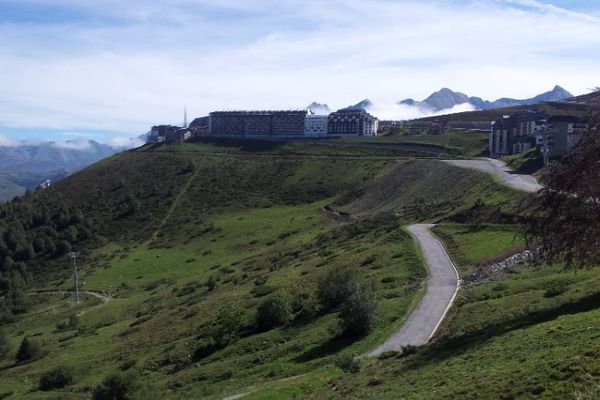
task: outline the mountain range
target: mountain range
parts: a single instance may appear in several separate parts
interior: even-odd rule
[[[123,150],[90,140],[74,140],[63,142],[33,142],[25,141],[8,144],[0,145],[0,202],[6,201],[23,193],[26,188],[34,189],[41,183],[49,179],[53,182],[57,181],[72,173],[109,156]]]
[[[455,92],[448,88],[444,88],[432,94],[422,101],[416,101],[412,99],[406,99],[399,102],[399,104],[418,107],[435,112],[452,108],[458,105],[469,104],[476,109],[484,110],[524,105],[534,105],[543,102],[561,101],[573,97],[573,95],[563,88],[557,85],[553,89],[549,91],[528,99],[523,99],[503,98],[492,101],[484,100],[479,97],[472,97],[460,92]]]
[[[572,94],[560,86],[556,85],[553,89],[528,99],[501,98],[493,101],[484,100],[480,97],[470,96],[461,92],[456,92],[448,88],[444,88],[432,94],[421,102],[410,98],[397,102],[396,105],[406,106],[412,108],[420,114],[429,115],[452,109],[458,106],[469,106],[476,110],[487,110],[499,108],[528,105],[533,105],[545,102],[549,102],[562,101],[573,97]],[[376,104],[369,99],[365,99],[346,108],[349,109],[367,109],[378,108]],[[322,104],[314,102],[308,108],[312,110]]]

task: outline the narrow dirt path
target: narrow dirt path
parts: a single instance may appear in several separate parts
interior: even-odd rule
[[[26,292],[28,296],[44,295],[58,295],[62,296],[66,294],[74,294],[74,290],[34,290]],[[79,293],[84,295],[88,295],[99,299],[103,302],[106,303],[113,298],[108,294],[103,292],[93,291],[81,291],[80,289]]]
[[[426,344],[435,333],[446,315],[454,300],[458,291],[460,284],[458,272],[442,244],[429,230],[435,225],[429,224],[415,224],[406,228],[419,244],[426,262],[428,273],[426,292],[424,296],[400,329],[379,346],[367,354],[367,356],[376,356],[387,351],[399,351],[404,346],[410,345],[419,346]]]
[[[173,201],[167,213],[151,237],[145,244],[147,245],[156,240],[159,234],[162,229],[166,224],[171,217],[174,211],[183,197],[189,189],[192,183],[200,172],[200,168],[196,168],[192,175],[185,184],[177,196]]]
[[[534,176],[515,173],[502,161],[493,159],[485,158],[486,159],[468,160],[445,160],[444,162],[457,167],[475,170],[489,174],[497,178],[503,184],[514,189],[530,193],[535,193],[542,189],[542,187],[538,182]]]

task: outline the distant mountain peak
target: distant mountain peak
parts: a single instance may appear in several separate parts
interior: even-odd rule
[[[367,109],[373,106],[373,105],[372,101],[368,99],[365,99],[356,104],[348,107],[346,108],[349,109],[356,110]]]
[[[490,109],[523,105],[534,105],[543,102],[561,101],[573,97],[571,93],[556,84],[552,90],[541,94],[532,98],[522,100],[510,98],[502,98],[491,102],[478,97],[470,97],[463,93],[454,91],[448,88],[443,88],[432,94],[424,100],[419,102],[412,99],[406,99],[399,102],[399,104],[418,107],[422,109],[434,112],[450,109],[458,105],[468,103],[478,109]]]

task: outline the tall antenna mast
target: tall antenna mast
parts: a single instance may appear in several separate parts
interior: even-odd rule
[[[187,116],[187,107],[184,107],[184,115],[183,128],[187,128],[188,127]]]

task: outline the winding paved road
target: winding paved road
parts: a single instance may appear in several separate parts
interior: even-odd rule
[[[503,184],[514,189],[530,193],[534,193],[542,189],[542,187],[533,176],[514,173],[503,161],[486,158],[485,159],[469,160],[445,160],[444,162],[457,167],[470,169],[480,171],[495,176]]]
[[[400,329],[379,346],[367,354],[367,356],[376,356],[387,351],[400,351],[402,346],[411,345],[420,346],[426,344],[435,333],[453,302],[460,285],[459,275],[457,270],[440,241],[429,230],[435,225],[429,224],[416,224],[406,228],[419,244],[428,268],[428,275],[426,293]]]

